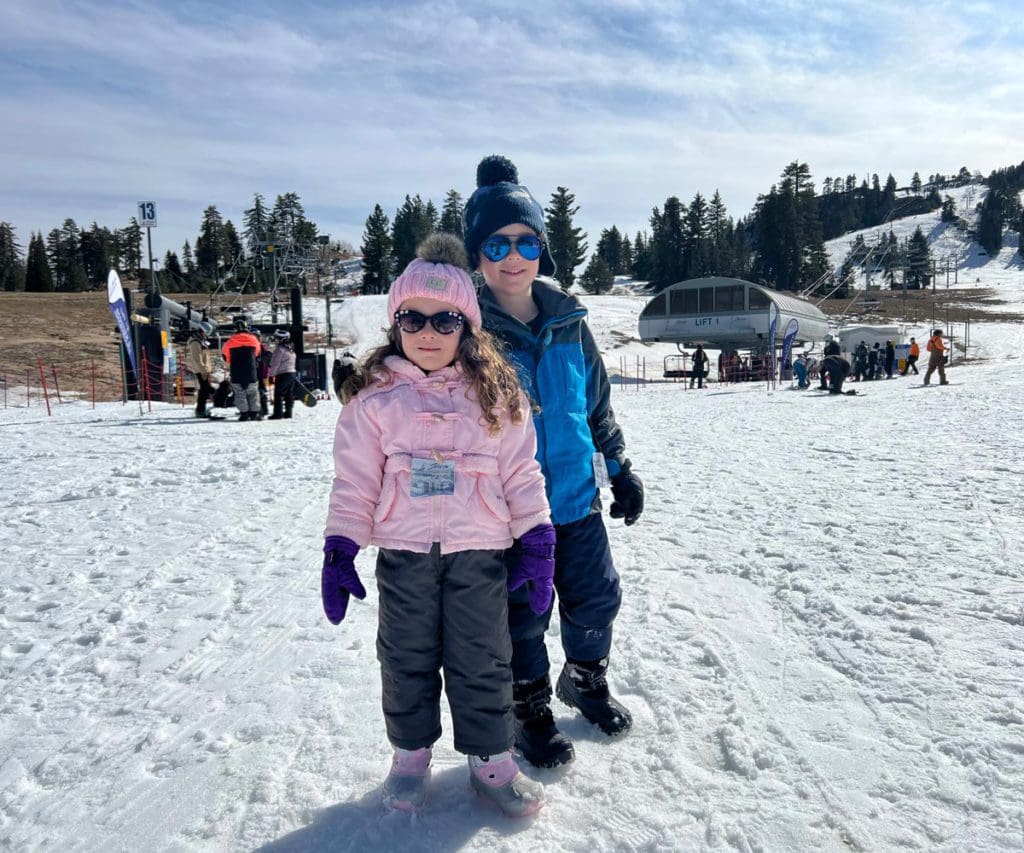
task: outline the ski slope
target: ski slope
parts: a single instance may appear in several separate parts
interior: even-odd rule
[[[318,583],[337,402],[297,410],[291,422],[197,422],[186,407],[63,403],[49,419],[41,406],[0,408],[0,554],[0,847],[6,850],[129,851],[596,851],[880,849],[1003,850],[1024,847],[1024,519],[1021,506],[1024,326],[994,323],[975,327],[975,363],[950,368],[951,386],[923,388],[915,377],[869,383],[860,397],[840,398],[752,384],[690,391],[669,382],[615,387],[612,400],[647,493],[647,512],[633,529],[608,521],[624,592],[610,672],[613,689],[635,713],[630,735],[611,742],[555,701],[555,717],[577,744],[577,762],[563,771],[526,771],[547,786],[548,805],[535,820],[511,822],[470,794],[464,759],[450,748],[450,724],[436,748],[430,805],[418,818],[381,814],[379,789],[390,757],[379,706],[372,548],[356,560],[370,594],[335,628],[321,614]],[[647,353],[653,378],[661,356],[633,341],[643,296],[585,298],[609,367]],[[385,297],[347,300],[335,313],[335,333],[358,352],[377,342]],[[554,666],[562,665],[556,617],[549,642]]]

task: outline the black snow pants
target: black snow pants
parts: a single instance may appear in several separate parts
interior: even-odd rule
[[[492,755],[509,749],[513,742],[511,651],[507,618],[507,576],[503,551],[477,550],[441,555],[437,542],[427,554],[380,548],[376,571],[379,596],[378,659],[381,663],[383,708],[388,738],[395,747],[412,750],[432,745],[441,735],[440,703],[442,672],[452,718],[455,750],[468,755]]]

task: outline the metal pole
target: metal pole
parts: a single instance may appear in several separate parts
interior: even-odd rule
[[[147,235],[148,253],[149,259],[150,281],[150,293],[159,293],[159,287],[155,275],[153,259],[151,236],[152,228],[148,226],[146,227]]]

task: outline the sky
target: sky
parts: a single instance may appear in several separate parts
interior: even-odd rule
[[[271,203],[276,195],[295,191],[321,232],[358,247],[367,216],[378,202],[391,219],[406,194],[419,194],[440,207],[449,188],[470,195],[478,161],[490,152],[507,155],[542,205],[560,185],[574,193],[592,249],[602,229],[615,225],[630,235],[647,228],[651,211],[668,197],[720,192],[732,217],[745,216],[794,158],[808,163],[819,187],[826,176],[893,174],[902,186],[917,172],[989,171],[1024,161],[1024,78],[1018,72],[1024,22],[1011,2],[932,3],[925,15],[913,2],[771,0],[700,3],[687,0],[595,0],[515,6],[491,2],[271,2],[173,3],[7,0],[0,42],[0,220],[12,223],[23,247],[32,231],[49,231],[71,216],[80,225],[124,226],[143,200],[156,202],[153,253],[159,258],[197,236],[204,208],[211,204],[238,226],[257,191]]]

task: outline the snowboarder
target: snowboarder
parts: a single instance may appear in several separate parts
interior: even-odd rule
[[[609,514],[631,526],[641,517],[645,489],[625,456],[625,442],[610,405],[610,387],[602,359],[589,329],[583,305],[554,282],[537,277],[554,275],[555,266],[546,242],[544,211],[525,186],[520,185],[515,165],[505,158],[492,154],[477,166],[477,188],[465,206],[464,241],[472,265],[486,279],[479,295],[486,328],[501,338],[530,402],[538,432],[538,455],[546,478],[557,535],[555,556],[562,643],[567,659],[556,685],[557,696],[610,736],[627,731],[633,722],[629,711],[610,694],[607,677],[613,625],[622,597],[600,508],[599,487],[610,480],[613,498]],[[546,768],[574,760],[572,742],[556,727],[550,707],[549,661],[544,636],[552,614],[533,612],[523,590],[509,596],[517,748],[529,763]],[[513,562],[524,543],[509,552]]]
[[[273,413],[270,420],[291,418],[294,404],[294,397],[293,393],[296,379],[296,356],[291,346],[290,334],[287,330],[279,329],[275,333],[276,346],[270,364],[270,373],[274,386],[274,394]]]
[[[334,440],[335,473],[325,534],[322,592],[325,614],[334,625],[344,620],[350,595],[366,596],[353,564],[360,547],[378,545],[376,576],[379,595],[378,657],[382,667],[383,707],[388,737],[396,751],[383,789],[387,807],[412,812],[424,803],[433,742],[441,735],[441,672],[451,711],[455,749],[469,756],[471,785],[512,817],[533,814],[543,803],[543,787],[522,775],[510,751],[513,742],[511,650],[506,620],[508,590],[522,590],[535,612],[547,612],[552,596],[555,538],[536,450],[536,434],[513,370],[502,357],[492,337],[481,330],[481,313],[461,243],[452,235],[432,235],[388,292],[388,342],[371,353],[347,386]],[[504,553],[516,537],[522,543],[518,562],[506,567]]]
[[[841,394],[843,384],[850,371],[850,365],[848,361],[837,355],[830,355],[823,360],[820,373],[823,383],[827,377],[828,385],[829,394]]]
[[[798,389],[803,390],[809,387],[808,367],[806,354],[800,353],[793,362],[793,371],[798,381]]]

